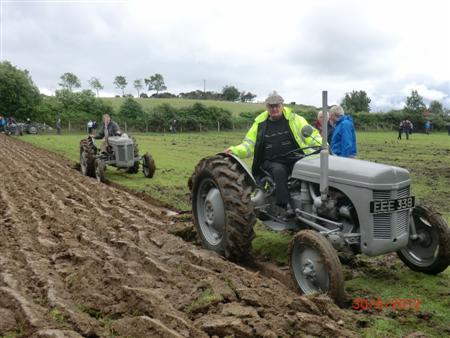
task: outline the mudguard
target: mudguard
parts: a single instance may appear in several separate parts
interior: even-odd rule
[[[221,156],[230,158],[230,160],[237,164],[246,174],[248,179],[248,181],[252,186],[253,188],[257,187],[257,183],[254,177],[251,172],[251,171],[243,161],[236,156],[232,154],[227,154],[223,152],[216,154]]]

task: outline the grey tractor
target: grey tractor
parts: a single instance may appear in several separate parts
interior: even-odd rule
[[[221,154],[201,159],[189,181],[191,193],[193,217],[197,233],[203,246],[235,261],[243,260],[248,256],[254,236],[253,227],[258,217],[268,228],[277,231],[290,230],[295,233],[288,249],[290,272],[293,280],[302,294],[327,293],[339,306],[345,303],[344,279],[337,251],[370,256],[376,256],[393,252],[411,269],[429,274],[437,274],[445,270],[450,264],[450,232],[448,226],[439,213],[426,206],[418,204],[411,194],[411,180],[409,172],[402,168],[361,160],[328,155],[328,149],[326,143],[311,155],[306,156],[299,150],[286,155],[298,157],[288,182],[290,194],[290,203],[295,212],[295,217],[286,218],[275,204],[274,194],[276,187],[272,178],[268,174],[261,177],[254,177],[244,162],[232,155]],[[301,132],[307,138],[312,132],[312,126],[306,126]],[[323,112],[328,105],[324,104]]]
[[[100,151],[95,144],[94,140],[91,136],[80,141],[80,164],[81,172],[87,176],[94,177],[100,182],[105,182],[106,166],[113,166],[119,169],[123,169],[130,173],[138,173],[141,160],[144,176],[148,178],[152,178],[156,169],[154,160],[151,155],[147,153],[142,156],[139,155],[138,144],[134,138],[130,138],[126,133],[120,136],[113,136],[109,137],[104,151]]]

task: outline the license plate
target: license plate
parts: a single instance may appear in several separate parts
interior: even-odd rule
[[[401,210],[413,208],[415,205],[415,196],[411,196],[405,198],[395,199],[375,200],[370,202],[370,213],[388,213]]]

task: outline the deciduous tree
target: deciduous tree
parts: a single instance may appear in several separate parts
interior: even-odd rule
[[[71,91],[74,89],[72,88],[79,88],[81,87],[81,83],[79,79],[75,74],[69,72],[65,72],[60,78],[62,82],[58,85],[62,87],[62,88]]]
[[[88,81],[90,86],[96,91],[97,95],[98,98],[99,96],[99,90],[100,90],[104,88],[102,84],[101,84],[99,79],[95,77],[93,77]]]
[[[157,73],[153,75],[148,79],[145,79],[145,83],[148,88],[149,91],[153,91],[152,90],[156,91],[156,95],[157,94],[161,91],[166,90],[167,88],[165,84],[163,76],[160,74]]]
[[[13,116],[19,119],[24,119],[28,117],[33,118],[34,116],[36,106],[40,103],[41,99],[39,90],[33,82],[27,70],[20,70],[7,61],[0,62],[0,113],[7,116]]]
[[[122,91],[122,96],[124,96],[124,90],[128,84],[125,76],[116,76],[113,84],[117,87],[115,88],[121,89]]]
[[[350,93],[346,93],[341,103],[342,107],[343,107],[345,112],[350,114],[358,112],[370,112],[370,104],[371,100],[368,96],[366,92],[362,90],[358,91],[353,91]]]

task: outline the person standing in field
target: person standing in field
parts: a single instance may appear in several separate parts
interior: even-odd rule
[[[319,131],[322,136],[322,128],[323,112],[321,111],[319,111],[317,115],[317,118],[314,124],[314,125]],[[333,132],[334,128],[331,124],[329,118],[327,121],[327,141],[329,145],[331,143],[331,139]]]
[[[431,122],[428,120],[427,120],[424,125],[425,133],[428,134],[430,133],[431,126]]]
[[[409,141],[409,137],[412,132],[413,129],[413,125],[411,121],[407,119],[407,120],[404,121],[404,124],[403,129],[405,133],[407,141],[408,139]]]
[[[57,135],[61,135],[61,120],[62,119],[58,118],[56,124]]]
[[[400,122],[398,130],[398,139],[401,140],[402,138],[402,134],[404,131],[404,126],[406,122],[405,120],[404,120]]]
[[[329,118],[331,123],[334,127],[334,129],[331,140],[331,149],[334,155],[345,157],[355,158],[357,154],[356,135],[352,119],[350,116],[345,115],[343,108],[341,106],[335,105],[330,108],[330,116]]]

